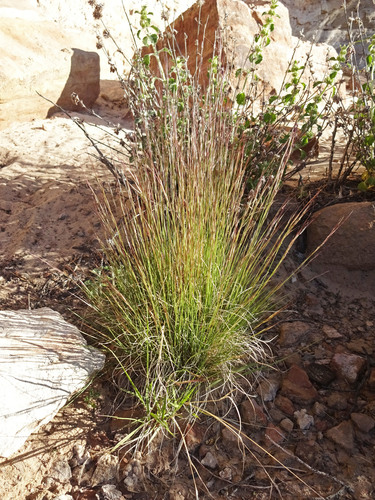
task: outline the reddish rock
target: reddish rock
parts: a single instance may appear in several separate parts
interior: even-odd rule
[[[311,332],[311,325],[305,322],[299,321],[294,321],[283,323],[280,327],[280,333],[278,341],[280,345],[285,346],[290,346],[296,344],[300,342],[307,337],[308,333]]]
[[[349,451],[353,450],[354,446],[354,440],[353,427],[351,421],[343,421],[338,425],[330,429],[326,432],[326,436],[332,441],[336,444],[342,447],[346,450]]]
[[[366,362],[364,358],[355,354],[345,353],[336,353],[333,357],[331,361],[331,365],[341,377],[345,378],[348,382],[352,384],[356,382],[361,372],[365,366]]]
[[[297,352],[291,352],[291,353],[286,356],[288,357],[285,357],[285,363],[289,368],[294,365],[301,366],[302,364],[302,360],[301,355]]]
[[[251,399],[246,399],[241,405],[240,412],[243,423],[258,426],[266,426],[268,421],[266,416],[261,407],[257,404],[255,400]]]
[[[282,383],[282,387],[281,391],[283,395],[289,397],[292,401],[299,402],[311,402],[318,398],[318,393],[310,381],[306,372],[301,368],[295,365],[293,365],[288,372],[285,377]]]
[[[258,3],[248,6],[245,2],[236,0],[206,0],[202,2],[197,2],[188,9],[171,24],[166,30],[166,36],[157,43],[156,48],[160,51],[166,43],[169,32],[173,30],[175,46],[180,48],[184,55],[186,51],[188,69],[193,75],[197,70],[197,60],[201,66],[199,70],[200,82],[204,87],[207,83],[209,69],[214,47],[218,45],[218,33],[223,33],[224,45],[221,57],[224,63],[229,62],[234,71],[228,77],[228,82],[234,90],[239,83],[245,87],[250,84],[245,79],[240,83],[234,73],[238,67],[247,70],[252,67],[248,60],[249,52],[252,42],[261,29],[264,22],[263,12],[266,10],[263,3]],[[327,51],[334,57],[337,52],[330,46],[317,46],[301,40],[297,41],[292,35],[288,10],[280,3],[277,8],[277,21],[273,30],[270,34],[271,44],[262,49],[262,62],[258,64],[256,73],[263,90],[268,94],[280,91],[289,68],[288,63],[294,56],[296,60],[304,60],[308,53],[310,63],[301,76],[306,83],[310,82],[313,74],[316,80],[323,79],[328,68],[326,63]],[[167,52],[159,52],[163,68],[171,67],[172,62]],[[150,69],[160,76],[160,71],[155,58],[151,58]],[[275,65],[275,46],[283,54]],[[143,54],[150,53],[151,47],[143,48]],[[202,57],[196,57],[199,51]]]
[[[293,416],[294,414],[295,408],[291,400],[288,398],[280,394],[276,397],[275,402],[275,406],[284,413],[289,416]]]
[[[285,435],[281,428],[271,423],[269,423],[265,432],[265,439],[266,443],[272,441],[276,443],[276,444],[280,444],[285,438]]]
[[[370,416],[366,414],[361,413],[357,413],[353,412],[355,413],[351,413],[351,419],[359,430],[362,432],[367,433],[371,431],[374,428],[375,424],[375,420]]]
[[[191,451],[195,450],[203,441],[205,429],[201,425],[196,422],[192,424],[187,424],[185,430],[185,441],[188,449]]]

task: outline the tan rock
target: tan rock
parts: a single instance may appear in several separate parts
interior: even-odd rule
[[[41,98],[37,93],[70,110],[79,108],[72,102],[70,95],[76,91],[87,106],[92,106],[99,94],[100,69],[99,60],[99,55],[95,52],[84,50],[77,48],[77,40],[61,32],[54,23],[42,19],[32,20],[28,19],[5,17],[0,19],[0,92],[1,96],[0,111],[0,128],[4,128],[14,121],[26,121],[34,119],[47,117],[51,109],[51,103]]]
[[[303,28],[304,34],[309,41],[314,38],[319,42],[325,42],[331,44],[337,48],[341,45],[347,42],[347,22],[342,0],[283,0],[284,5],[289,9],[293,34],[297,37]],[[375,13],[373,0],[361,0],[360,5],[360,13],[365,33],[372,34],[375,21]],[[349,13],[357,11],[357,4],[356,0],[347,0],[347,8]],[[354,27],[353,36],[355,40],[358,33],[355,25]]]

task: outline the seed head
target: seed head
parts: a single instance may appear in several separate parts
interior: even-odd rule
[[[102,18],[102,16],[103,4],[94,4],[95,6],[93,13],[93,15],[94,19],[98,20]]]

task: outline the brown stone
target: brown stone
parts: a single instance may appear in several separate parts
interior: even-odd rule
[[[265,414],[260,406],[252,399],[247,399],[242,403],[240,408],[241,416],[243,423],[258,426],[263,426],[267,425],[268,420]]]
[[[319,263],[319,267],[324,267],[328,271],[332,270],[332,266],[337,266],[353,271],[357,270],[370,271],[375,269],[375,235],[374,210],[372,202],[351,203],[339,204],[324,208],[316,213],[315,220],[307,227],[307,241],[308,253],[314,250],[331,234],[329,239],[322,248],[313,263],[314,269]]]
[[[330,429],[326,433],[326,435],[331,441],[349,451],[353,450],[354,446],[354,437],[352,423],[349,421],[343,421],[338,425]]]
[[[191,423],[186,424],[185,431],[185,442],[187,447],[189,451],[195,450],[202,442],[204,438],[204,428],[197,422]]]
[[[289,433],[293,430],[294,426],[294,425],[293,421],[288,418],[284,418],[280,423],[280,427],[285,431]]]
[[[281,428],[271,423],[269,423],[266,429],[265,434],[265,441],[266,443],[272,441],[276,443],[276,444],[280,444],[285,438],[285,435]]]
[[[338,374],[352,384],[356,382],[360,374],[364,368],[366,363],[364,358],[355,354],[337,353],[333,357],[331,361],[331,365],[333,369],[335,369]]]
[[[300,321],[294,321],[292,322],[283,323],[280,327],[280,335],[278,341],[280,345],[285,346],[290,346],[300,342],[307,337],[307,334],[311,331],[311,327],[308,323]]]
[[[327,399],[327,406],[330,408],[341,411],[346,409],[348,404],[346,399],[342,394],[335,392],[331,394],[330,394]]]
[[[306,367],[306,371],[310,379],[315,382],[322,386],[326,386],[330,384],[336,377],[335,372],[329,366],[319,363],[313,362]]]
[[[295,365],[293,365],[288,372],[285,377],[282,383],[282,387],[281,391],[283,395],[289,397],[292,401],[299,402],[311,402],[318,398],[318,393],[310,381],[306,372],[301,368]]]
[[[352,421],[353,421],[357,428],[362,432],[367,433],[371,431],[375,426],[375,420],[370,416],[366,414],[353,412],[350,416]]]
[[[314,424],[317,431],[323,432],[327,430],[329,427],[329,422],[328,424],[327,420],[319,419],[315,419],[315,424]]]
[[[283,395],[279,394],[276,398],[275,401],[275,405],[284,413],[289,416],[293,416],[294,414],[295,408],[291,400]]]

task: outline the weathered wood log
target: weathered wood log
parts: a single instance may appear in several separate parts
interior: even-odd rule
[[[73,394],[84,387],[92,375],[103,367],[105,359],[104,354],[88,346],[85,340],[76,327],[66,322],[60,314],[48,308],[35,310],[0,311],[0,457],[10,457],[24,444],[29,435],[51,420]]]

